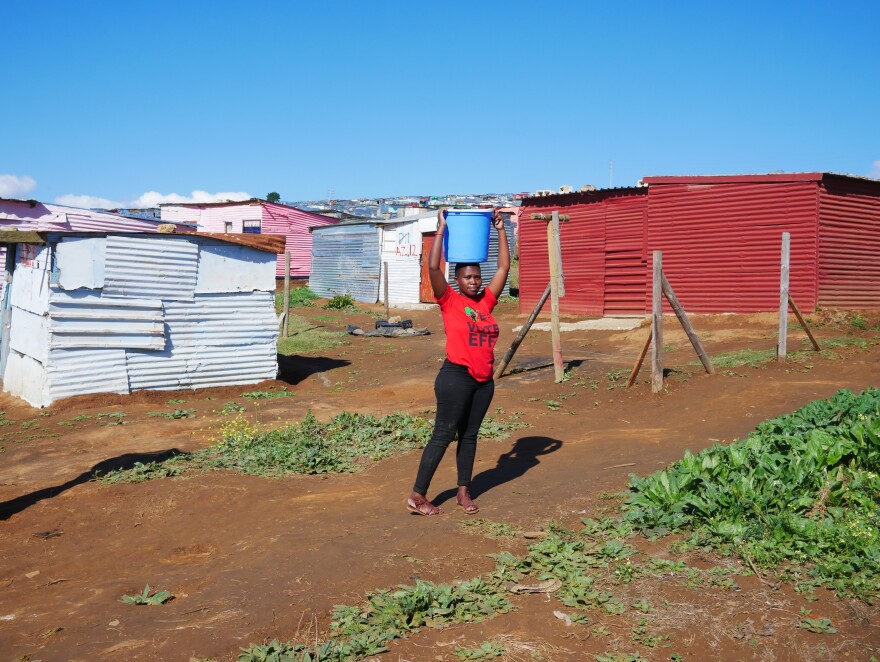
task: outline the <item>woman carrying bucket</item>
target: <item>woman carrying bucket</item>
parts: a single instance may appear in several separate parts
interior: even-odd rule
[[[509,248],[502,217],[497,209],[490,214],[498,235],[498,251],[497,270],[488,286],[483,289],[479,262],[487,260],[489,210],[470,212],[450,210],[456,222],[447,229],[446,211],[441,210],[438,214],[437,240],[442,237],[448,261],[456,263],[454,278],[460,293],[455,292],[447,283],[444,272],[440,269],[441,241],[434,240],[428,258],[429,275],[433,293],[440,306],[446,337],[446,358],[435,380],[436,416],[432,437],[423,451],[413,491],[407,499],[407,510],[426,516],[439,515],[444,511],[430,502],[426,496],[430,482],[449,444],[458,435],[456,457],[458,476],[457,504],[469,515],[479,511],[469,492],[475,457],[477,436],[494,394],[493,370],[495,346],[500,329],[492,314],[507,279],[510,266]],[[482,219],[482,230],[477,230]]]

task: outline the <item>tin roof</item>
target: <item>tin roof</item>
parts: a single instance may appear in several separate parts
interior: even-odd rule
[[[167,207],[204,208],[212,208],[247,205],[250,206],[256,206],[266,204],[297,209],[306,213],[313,213],[283,202],[271,202],[267,200],[258,198],[250,198],[250,199],[234,201],[230,200],[218,202],[190,203],[159,203],[159,208]]]
[[[658,184],[709,184],[756,183],[807,182],[813,181],[818,182],[828,178],[843,179],[880,184],[880,180],[856,175],[826,172],[803,172],[799,173],[776,173],[721,175],[686,175],[664,176],[651,176],[642,178],[647,185]]]
[[[217,240],[226,243],[244,246],[265,252],[277,254],[285,252],[286,236],[274,234],[214,233],[183,232],[173,233],[142,233],[120,232],[35,231],[13,231],[0,231],[0,244],[9,243],[46,243],[49,236],[77,236],[81,237],[108,236],[126,238],[146,238],[151,239],[185,237],[198,237]]]
[[[538,206],[597,202],[607,198],[620,196],[647,195],[647,186],[622,187],[599,189],[587,191],[577,191],[569,193],[560,193],[543,196],[533,196],[522,199],[522,206]]]

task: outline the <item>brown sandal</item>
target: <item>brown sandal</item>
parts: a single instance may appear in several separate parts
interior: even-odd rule
[[[426,499],[418,503],[411,497],[408,497],[406,505],[408,510],[416,514],[427,517],[440,515],[444,513],[443,509],[438,507],[433,506],[431,502]]]
[[[463,494],[458,494],[456,498],[456,502],[462,509],[465,513],[469,515],[477,514],[480,510],[478,506],[472,500],[468,491]],[[466,506],[463,502],[462,496],[465,496],[469,502]]]

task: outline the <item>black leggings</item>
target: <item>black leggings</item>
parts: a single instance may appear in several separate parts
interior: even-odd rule
[[[469,375],[467,367],[452,363],[447,358],[435,379],[435,391],[437,402],[435,422],[432,437],[424,449],[417,474],[414,490],[417,494],[425,495],[435,472],[447,448],[457,433],[458,437],[456,456],[459,486],[468,486],[471,481],[475,457],[478,432],[494,395],[494,381],[479,382]]]

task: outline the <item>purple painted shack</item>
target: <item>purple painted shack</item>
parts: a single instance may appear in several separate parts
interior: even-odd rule
[[[258,233],[284,235],[286,239],[285,251],[291,254],[291,277],[305,279],[309,277],[311,268],[312,237],[309,227],[337,224],[340,220],[298,209],[289,205],[254,198],[246,201],[229,202],[169,204],[160,205],[162,220],[168,222],[196,223],[199,233]],[[284,253],[278,256],[276,278],[284,278]]]

